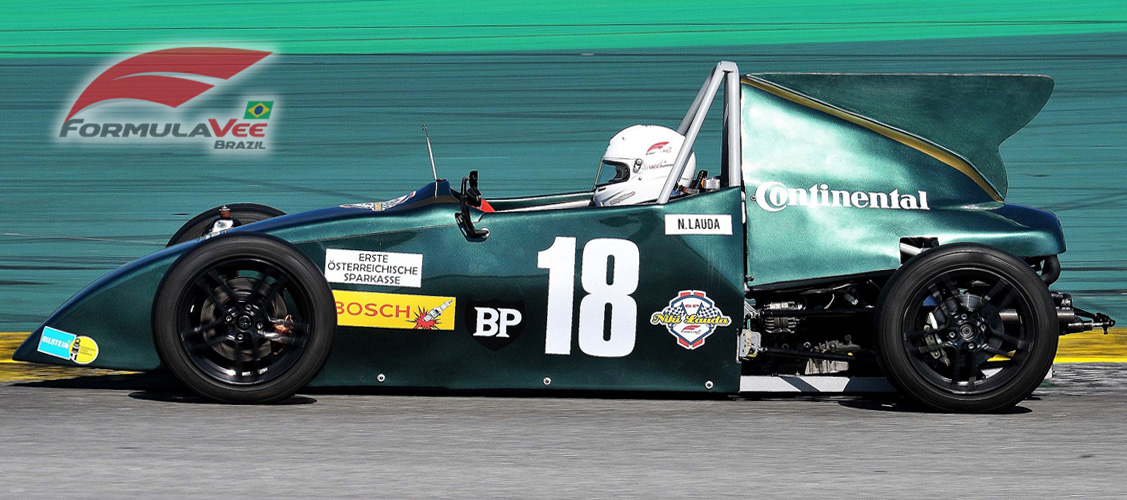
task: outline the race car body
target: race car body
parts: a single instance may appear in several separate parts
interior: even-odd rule
[[[392,201],[352,204],[293,215],[258,215],[225,206],[170,247],[119,268],[81,291],[46,320],[15,353],[18,360],[144,371],[167,367],[189,387],[208,398],[231,402],[274,402],[309,384],[440,388],[739,392],[758,376],[838,374],[848,377],[880,376],[929,407],[957,411],[989,411],[1011,406],[1030,393],[1051,365],[1057,334],[1113,325],[1110,319],[1076,310],[1064,294],[1049,294],[1065,247],[1060,224],[1052,213],[1005,203],[1006,177],[996,146],[1031,120],[1047,100],[1053,84],[1047,77],[973,75],[748,75],[740,79],[734,63],[718,64],[677,131],[686,137],[660,199],[630,206],[592,206],[592,191],[523,198],[482,200],[474,172],[455,190],[442,178]],[[720,174],[677,188],[702,123],[720,86],[724,88],[724,155]]]

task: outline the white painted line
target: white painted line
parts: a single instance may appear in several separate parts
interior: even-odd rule
[[[883,377],[851,377],[829,376],[741,376],[739,392],[772,392],[795,393],[825,393],[896,392],[895,388]]]
[[[897,391],[884,377],[805,376],[741,376],[739,392],[792,393],[890,393]],[[1050,369],[1045,378],[1047,380],[1052,379],[1055,370]]]

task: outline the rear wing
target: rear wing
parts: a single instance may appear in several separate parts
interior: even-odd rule
[[[817,73],[763,73],[744,76],[743,83],[804,104],[843,114],[904,136],[918,148],[962,170],[1000,201],[1008,192],[1008,177],[998,149],[1000,144],[1030,122],[1043,109],[1055,86],[1051,77],[1040,75],[950,74],[839,74]],[[659,205],[666,203],[684,170],[701,126],[720,87],[724,85],[724,150],[726,170],[721,185],[732,186],[741,183],[741,132],[740,74],[735,62],[721,61],[714,67],[677,130],[686,137],[658,201]]]
[[[999,150],[1000,144],[1030,122],[1042,109],[1051,95],[1054,85],[1051,77],[1040,75],[955,74],[835,74],[813,73],[764,73],[745,75],[744,83],[787,99],[835,114],[849,114],[847,118],[859,118],[909,136],[939,151],[928,153],[938,157],[949,155],[973,168],[972,177],[979,177],[995,191],[998,199],[1004,198],[1008,189],[1008,178]]]

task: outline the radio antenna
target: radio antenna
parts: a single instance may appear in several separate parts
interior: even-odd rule
[[[432,174],[435,182],[437,183],[438,179],[434,160],[433,153],[430,142],[429,137],[428,129],[426,123],[421,127],[424,132],[426,139],[430,161],[432,168]]]

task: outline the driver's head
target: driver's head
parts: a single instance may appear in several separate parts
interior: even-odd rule
[[[672,169],[679,151],[685,140],[684,136],[669,128],[655,125],[635,125],[621,131],[611,139],[600,163],[593,200],[596,206],[613,206],[641,204],[657,200]],[[686,168],[681,177],[680,184],[687,186],[695,174],[695,153],[690,153]]]

